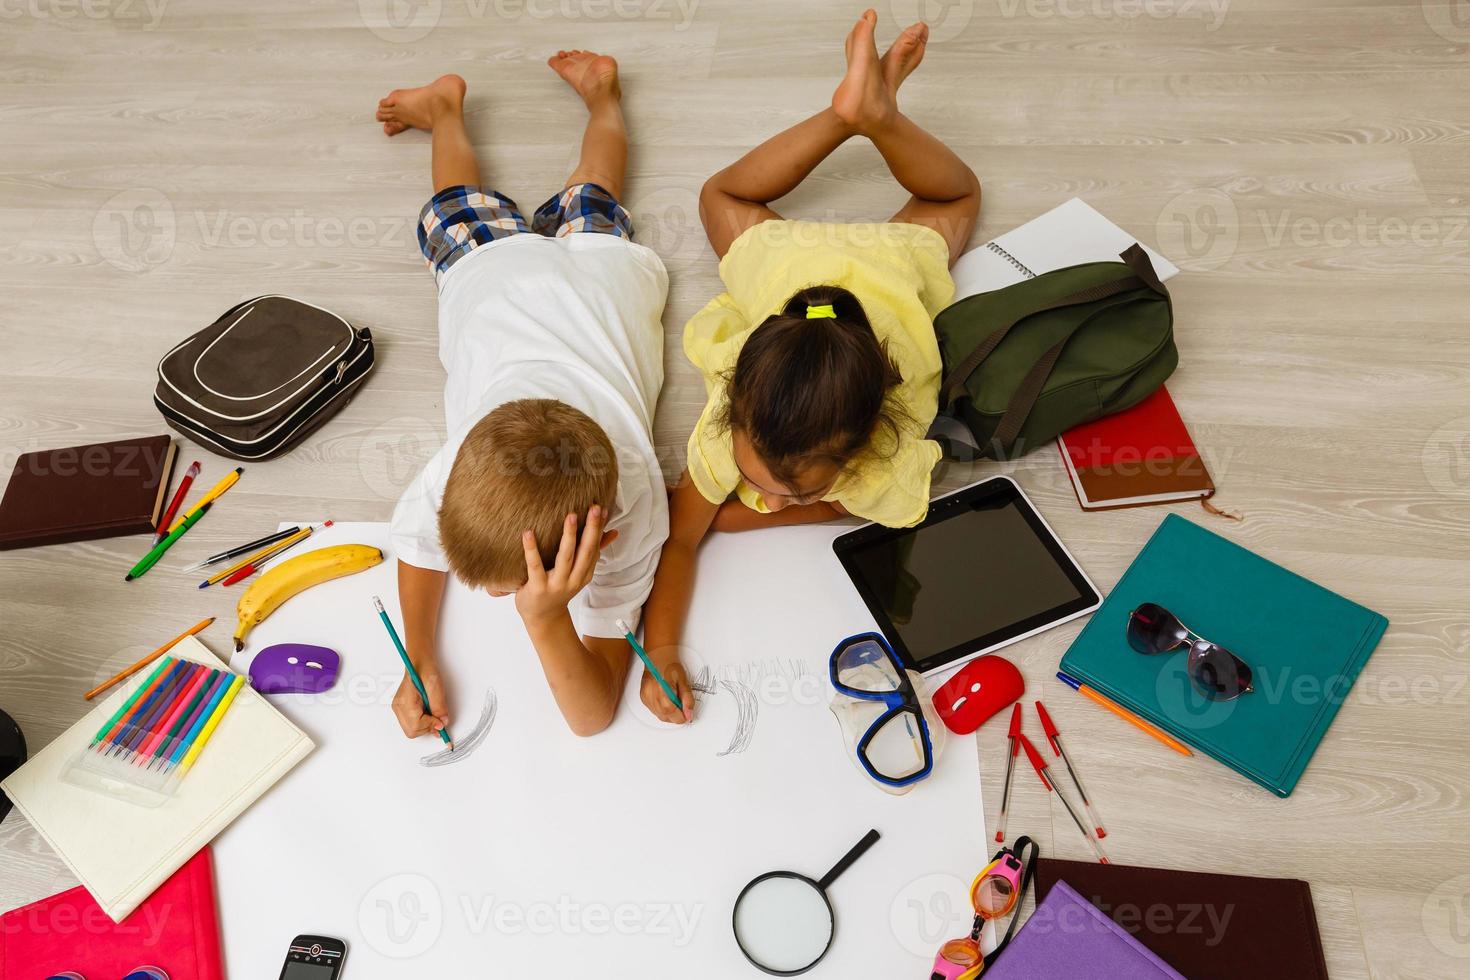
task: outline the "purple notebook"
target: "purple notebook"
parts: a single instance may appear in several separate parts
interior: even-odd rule
[[[984,970],[984,980],[1181,980],[1185,979],[1064,882],[1059,880],[992,966]]]

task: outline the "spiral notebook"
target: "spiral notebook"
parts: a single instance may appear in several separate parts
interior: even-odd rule
[[[271,787],[314,748],[312,741],[248,684],[243,687],[174,797],[152,809],[65,781],[62,774],[70,761],[89,744],[96,732],[148,678],[148,671],[140,671],[2,782],[0,788],[56,852],[109,917],[119,923],[246,808]],[[187,637],[174,647],[171,654],[219,668],[226,667],[196,637]]]
[[[1091,262],[1118,260],[1119,254],[1139,240],[1079,198],[1073,198],[1040,216],[968,252],[957,261],[952,270],[956,300],[978,293],[998,289],[1054,270]],[[1160,280],[1167,281],[1179,272],[1178,267],[1147,245],[1140,242],[1147,253]]]

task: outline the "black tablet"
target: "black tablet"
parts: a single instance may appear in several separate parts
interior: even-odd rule
[[[1007,645],[1099,608],[1101,595],[1017,485],[1007,477],[993,477],[932,501],[926,519],[917,527],[893,529],[871,523],[835,539],[834,550],[878,624],[906,666],[926,674]]]

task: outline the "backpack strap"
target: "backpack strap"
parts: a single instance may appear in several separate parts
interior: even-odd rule
[[[973,374],[998,346],[1012,328],[1022,320],[1043,312],[1092,302],[1141,287],[1154,288],[1136,275],[1129,275],[1117,280],[1098,284],[1057,299],[1043,302],[1028,310],[996,330],[972,350],[944,379],[941,386],[941,404],[949,411],[963,393],[966,385]]]
[[[1147,253],[1139,243],[1135,242],[1118,256],[1148,288],[1161,295],[1168,296],[1167,290],[1159,278]]]

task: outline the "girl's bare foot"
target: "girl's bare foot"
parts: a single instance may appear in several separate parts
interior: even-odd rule
[[[395,89],[379,102],[375,119],[383,123],[384,133],[392,137],[410,128],[432,131],[435,121],[447,112],[461,112],[466,86],[464,79],[457,74],[447,74],[424,86],[406,89]]]
[[[618,101],[621,96],[617,64],[614,58],[594,52],[577,49],[559,51],[547,61],[548,65],[576,91],[590,110],[609,100]]]
[[[867,133],[891,123],[898,114],[895,89],[885,80],[883,65],[879,58],[874,39],[877,14],[871,7],[864,12],[848,36],[846,43],[847,73],[833,94],[832,107],[837,116],[858,133]]]
[[[880,61],[883,77],[887,85],[895,94],[902,83],[919,65],[924,56],[929,35],[929,26],[921,21],[908,27],[898,36]]]

